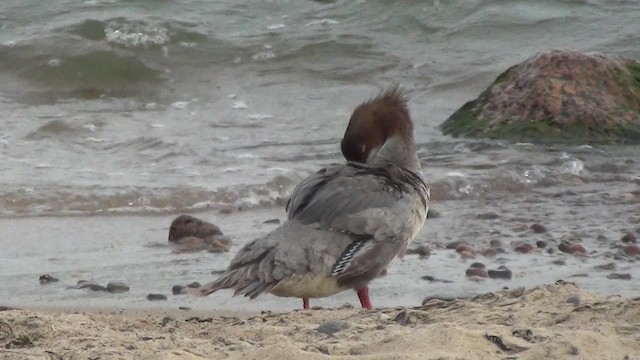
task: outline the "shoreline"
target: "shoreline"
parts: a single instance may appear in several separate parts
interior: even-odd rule
[[[601,359],[635,359],[640,353],[640,336],[638,332],[640,321],[640,298],[595,295],[579,289],[574,283],[559,282],[529,289],[519,288],[450,301],[432,300],[421,306],[409,308],[396,307],[367,310],[346,307],[306,311],[242,313],[165,310],[120,311],[113,309],[92,310],[48,309],[11,310],[0,311],[0,356],[4,359],[78,358],[197,359],[324,359],[334,357],[345,359],[486,359],[507,358],[530,359],[548,358]]]

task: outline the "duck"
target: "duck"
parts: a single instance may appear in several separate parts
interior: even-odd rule
[[[281,297],[295,297],[303,299],[303,309],[310,309],[309,299],[326,297],[350,289],[356,290],[362,308],[374,309],[369,294],[369,283],[385,271],[394,259],[403,256],[408,246],[424,226],[430,202],[430,188],[422,173],[414,137],[414,126],[408,108],[406,95],[397,85],[386,89],[356,107],[351,116],[340,146],[346,162],[325,167],[301,181],[294,189],[286,206],[287,220],[274,230],[245,244],[236,254],[223,275],[198,289],[200,296],[206,296],[222,289],[234,289],[234,296],[242,295],[253,300],[265,292]]]

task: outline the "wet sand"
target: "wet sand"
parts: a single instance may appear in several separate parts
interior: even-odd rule
[[[106,311],[77,312],[73,311],[11,310],[0,312],[0,357],[4,359],[258,359],[324,359],[328,358],[391,359],[635,359],[640,355],[640,299],[595,295],[581,290],[574,284],[561,282],[528,290],[519,289],[507,290],[454,301],[431,300],[422,306],[413,308],[383,308],[370,311],[352,308],[275,313],[211,315],[202,312],[153,310],[140,312],[110,313]]]

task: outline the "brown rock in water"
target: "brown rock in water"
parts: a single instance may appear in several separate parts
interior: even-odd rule
[[[589,142],[620,143],[640,143],[640,62],[609,54],[589,54],[566,50],[552,50],[537,54],[505,71],[476,99],[464,105],[440,125],[443,133],[455,136],[502,138],[517,141],[580,143]]]
[[[466,270],[466,276],[468,277],[472,277],[487,278],[488,276],[486,269],[477,267],[471,267]]]
[[[538,223],[535,223],[531,225],[530,228],[532,230],[536,233],[544,233],[548,231],[546,227]]]
[[[637,239],[636,235],[632,233],[626,233],[621,239],[622,242],[625,243],[636,243]]]
[[[586,250],[581,244],[576,243],[572,243],[562,242],[558,247],[559,250],[566,253],[579,256],[587,256],[588,254]]]
[[[528,253],[535,252],[534,250],[538,251],[537,250],[534,246],[528,243],[523,243],[516,245],[514,249],[516,252],[523,253]]]
[[[475,252],[474,248],[469,245],[465,244],[461,244],[455,248],[457,253],[467,252],[473,254],[474,256],[476,252]]]
[[[208,238],[212,236],[223,235],[222,231],[216,225],[209,223],[188,215],[181,215],[172,221],[169,231],[168,242],[176,242],[182,238],[187,237],[194,237],[204,239]]]
[[[629,246],[625,246],[623,249],[626,255],[631,256],[640,256],[640,247],[639,247],[636,245],[627,245]]]

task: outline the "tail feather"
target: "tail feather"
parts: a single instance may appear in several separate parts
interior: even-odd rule
[[[206,284],[199,288],[196,296],[206,296],[222,289],[234,289],[234,296],[241,295],[254,299],[261,294],[269,291],[277,285],[278,281],[274,281],[268,282],[256,276],[256,271],[251,266],[247,266],[229,271],[216,280]]]

